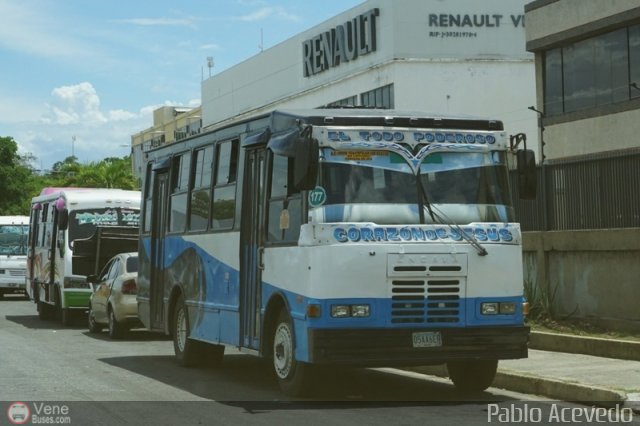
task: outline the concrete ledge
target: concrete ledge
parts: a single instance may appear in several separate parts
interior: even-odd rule
[[[640,342],[614,339],[606,339],[587,337],[545,332],[536,332],[532,331],[530,335],[529,348],[547,351],[573,353],[627,360],[640,361]]]
[[[636,411],[640,409],[633,401],[627,401],[627,393],[595,386],[576,383],[542,377],[505,369],[499,369],[492,387],[504,389],[511,391],[547,397],[551,399],[591,404],[612,409],[617,405],[622,406],[628,406]],[[406,368],[404,370],[440,377],[449,377],[446,368],[443,364],[442,366],[426,366]]]

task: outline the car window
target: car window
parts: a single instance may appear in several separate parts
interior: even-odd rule
[[[131,273],[138,272],[138,257],[136,256],[132,256],[126,259],[126,272]]]
[[[105,265],[99,275],[99,282],[101,282],[106,281],[111,267],[113,263],[113,259],[112,259]]]
[[[115,279],[120,273],[121,266],[121,262],[119,258],[115,258],[111,267],[108,274],[108,279],[111,280]]]

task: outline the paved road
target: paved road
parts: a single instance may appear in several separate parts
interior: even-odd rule
[[[182,424],[290,424],[321,425],[333,424],[402,425],[435,424],[450,425],[487,424],[490,410],[495,413],[490,423],[499,423],[498,413],[517,413],[519,409],[535,414],[538,406],[545,418],[554,405],[570,407],[574,406],[542,400],[533,396],[491,389],[473,400],[464,399],[447,380],[389,369],[339,371],[326,378],[319,386],[318,397],[312,399],[289,399],[281,394],[267,366],[257,358],[228,349],[223,368],[185,369],[174,363],[172,343],[163,336],[135,329],[123,341],[111,341],[105,333],[97,335],[89,334],[82,318],[73,327],[63,328],[58,322],[38,320],[33,303],[15,298],[6,298],[0,305],[0,402],[0,425],[7,424],[6,412],[11,402],[22,401],[30,403],[32,413],[46,401],[56,407],[68,406],[71,424]]]

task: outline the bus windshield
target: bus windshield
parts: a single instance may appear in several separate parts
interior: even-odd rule
[[[371,222],[381,224],[420,224],[419,206],[428,203],[449,223],[466,224],[473,222],[510,222],[514,216],[509,187],[505,153],[496,151],[488,152],[436,152],[424,157],[419,168],[419,176],[423,185],[418,185],[417,176],[405,160],[397,154],[381,151],[373,153],[370,161],[349,161],[341,159],[339,154],[334,153],[329,160],[321,162],[319,185],[326,193],[326,200],[322,206],[310,206],[311,220],[318,222]],[[424,213],[425,223],[434,223],[429,213]]]
[[[27,247],[28,225],[0,225],[0,255],[27,255]]]
[[[139,210],[128,208],[99,208],[95,209],[88,209],[71,211],[69,214],[69,244],[75,240],[90,238],[94,233],[97,226],[120,226],[135,227],[139,226]]]

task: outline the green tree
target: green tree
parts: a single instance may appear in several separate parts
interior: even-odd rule
[[[36,176],[33,169],[28,163],[34,158],[30,155],[20,156],[18,153],[18,148],[17,144],[12,137],[0,137],[0,195],[0,215],[28,215],[30,210],[30,205],[31,197],[38,191],[37,187],[41,182]]]
[[[122,158],[110,157],[97,162],[91,162],[87,164],[79,164],[75,157],[68,157],[62,162],[55,163],[50,175],[52,186],[59,186],[66,187],[70,186],[77,187],[111,188],[130,189],[137,189],[136,179],[133,176],[130,155]]]

